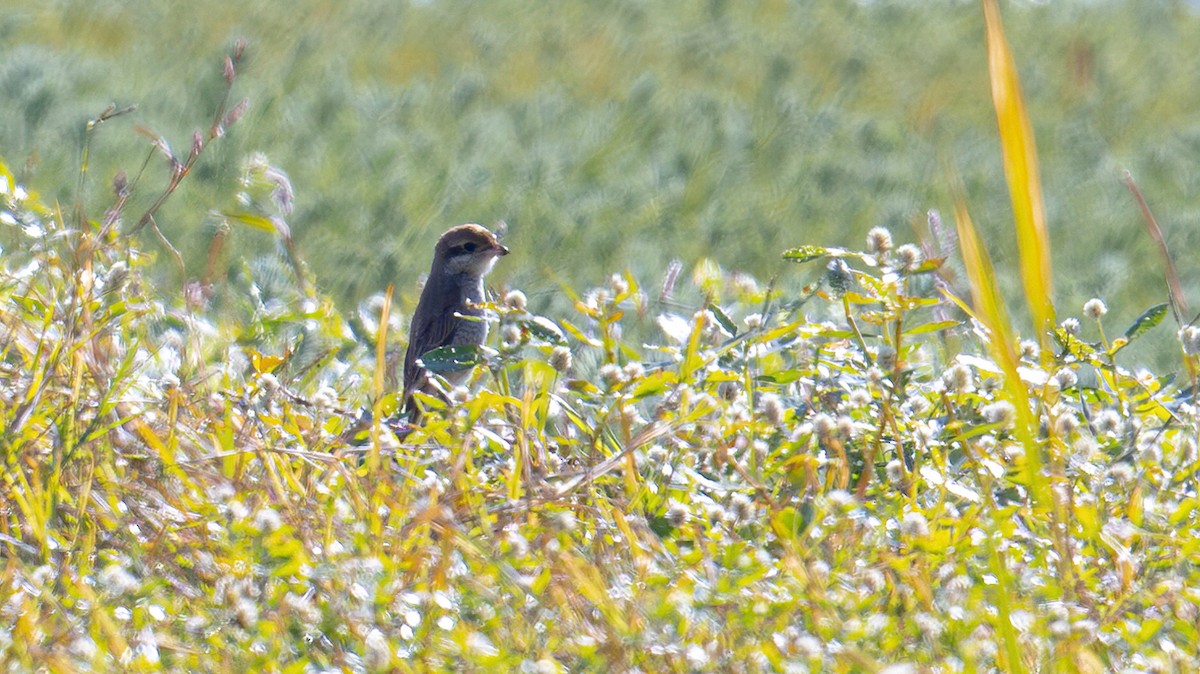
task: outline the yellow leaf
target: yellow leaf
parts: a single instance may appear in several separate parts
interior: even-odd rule
[[[257,374],[264,374],[272,372],[285,361],[285,357],[281,356],[268,356],[255,351],[251,351],[250,356],[252,365]]]
[[[276,225],[268,218],[245,212],[224,212],[222,215],[231,220],[242,223],[269,233],[277,233]]]
[[[1050,248],[1039,176],[1034,135],[1025,109],[1015,62],[1003,30],[997,0],[983,0],[986,28],[988,65],[1006,176],[1014,214],[1022,277],[1026,298],[1039,342],[1045,351],[1048,334],[1055,321],[1051,298],[1052,290]]]

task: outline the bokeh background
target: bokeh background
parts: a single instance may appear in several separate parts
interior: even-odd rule
[[[950,214],[952,177],[960,178],[1010,297],[1019,305],[1010,215],[987,79],[979,3],[951,0],[590,2],[318,0],[266,3],[224,0],[160,4],[111,0],[3,0],[0,4],[0,155],[18,177],[51,201],[75,202],[84,123],[111,103],[139,106],[136,113],[110,121],[95,135],[83,200],[99,218],[113,174],[138,170],[150,146],[137,124],[162,134],[185,154],[194,129],[206,128],[223,86],[221,59],[239,37],[249,44],[234,93],[251,101],[245,117],[207,155],[157,221],[189,260],[183,276],[198,275],[221,209],[233,208],[246,158],[258,152],[289,175],[297,195],[290,229],[322,289],[350,307],[395,281],[403,308],[411,308],[433,241],[444,228],[461,222],[508,223],[511,255],[496,269],[495,281],[526,289],[534,309],[545,310],[562,297],[561,287],[585,288],[620,270],[655,285],[672,258],[689,270],[705,260],[788,287],[812,280],[810,273],[781,261],[781,250],[799,244],[861,246],[868,228],[885,225],[904,243],[930,208]],[[1199,306],[1200,179],[1200,14],[1186,2],[1162,0],[1003,2],[1004,15],[1036,132],[1052,239],[1057,301],[1062,315],[1075,315],[1089,296],[1105,298],[1115,332],[1166,295],[1159,260],[1120,174],[1131,170],[1163,225],[1192,303]],[[271,257],[276,244],[267,232],[235,227],[224,265]],[[1164,357],[1170,330],[1165,324],[1134,356],[1149,363]],[[152,161],[144,184],[165,184],[166,166]]]

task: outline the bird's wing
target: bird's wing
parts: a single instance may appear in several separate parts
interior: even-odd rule
[[[433,313],[434,319],[412,326],[409,343],[405,355],[404,377],[405,393],[410,393],[424,382],[425,376],[424,369],[417,364],[418,359],[431,350],[453,343],[454,336],[461,320],[455,316],[452,303],[436,309]]]

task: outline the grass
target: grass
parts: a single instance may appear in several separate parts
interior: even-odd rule
[[[240,161],[223,148],[238,135],[242,54],[233,51],[196,139],[172,145],[153,133],[144,168],[111,181],[91,163],[68,177],[57,200],[29,191],[7,165],[0,165],[5,249],[0,261],[0,442],[5,462],[0,509],[0,659],[7,670],[234,671],[1036,671],[1194,671],[1200,599],[1196,380],[1200,333],[1161,303],[1118,332],[1104,302],[1057,308],[1057,325],[1024,341],[967,206],[970,193],[953,207],[958,248],[937,211],[923,216],[923,245],[896,243],[886,229],[871,230],[864,246],[818,246],[799,236],[783,254],[787,281],[725,271],[714,263],[659,274],[614,273],[580,291],[564,280],[562,311],[543,311],[512,283],[496,292],[492,349],[468,354],[479,361],[475,385],[411,432],[388,421],[398,402],[389,378],[403,323],[386,299],[342,312],[291,235],[303,193],[265,158]],[[160,283],[176,239],[164,219],[186,208],[193,180],[235,174],[241,198],[204,205],[279,245],[273,254],[242,256],[235,228],[209,231],[199,266],[180,253],[189,281],[179,293]],[[1173,374],[1131,368],[1128,349],[1156,330],[1170,339]],[[1033,146],[1019,120],[997,126],[1004,147]],[[1028,170],[1003,196],[1029,203],[1041,180]],[[88,158],[107,151],[105,130],[124,115],[90,125]],[[1001,58],[991,72],[1019,96],[1016,71]],[[1021,277],[1026,288],[1050,288],[1048,263]],[[1034,257],[1059,259],[1034,235]],[[366,430],[359,409],[375,409]]]
[[[344,306],[353,306],[395,282],[400,314],[415,304],[412,279],[425,271],[420,255],[446,227],[460,222],[509,223],[515,249],[560,251],[554,263],[537,254],[515,259],[497,277],[525,289],[538,311],[560,312],[558,284],[597,285],[615,269],[653,277],[677,257],[690,269],[704,259],[786,285],[795,278],[778,259],[778,251],[801,242],[855,246],[870,228],[885,225],[907,240],[928,209],[954,210],[945,167],[957,173],[997,262],[1015,269],[1019,249],[1006,228],[1011,216],[989,92],[980,7],[955,1],[848,3],[695,3],[679,8],[625,2],[573,4],[550,17],[519,2],[388,4],[305,0],[289,12],[218,0],[167,13],[103,0],[84,3],[10,2],[0,44],[0,150],[23,184],[70,203],[80,129],[111,102],[140,107],[97,133],[89,198],[101,199],[109,177],[142,161],[131,130],[140,124],[182,148],[224,84],[211,56],[241,37],[251,44],[240,75],[249,110],[158,221],[189,265],[158,280],[179,287],[204,273],[211,234],[237,204],[240,164],[257,151],[288,174],[301,196],[287,222],[323,289]],[[1047,230],[1055,251],[1053,286],[1063,307],[1103,295],[1126,323],[1163,298],[1155,247],[1142,233],[1137,203],[1120,184],[1123,169],[1135,175],[1175,251],[1193,249],[1200,219],[1188,148],[1197,146],[1195,61],[1182,57],[1200,37],[1200,18],[1181,2],[1014,3],[1004,8],[1039,141]],[[234,227],[221,271],[238,272],[242,259],[271,253],[273,238]],[[1152,335],[1134,347],[1142,364],[1172,367],[1168,340]],[[1001,288],[1010,301],[1022,296],[1016,276],[1000,275]],[[1183,287],[1196,287],[1195,271],[1183,267]],[[1031,326],[1021,302],[1017,324]]]

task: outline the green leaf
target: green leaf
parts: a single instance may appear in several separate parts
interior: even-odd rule
[[[738,373],[726,370],[711,370],[705,376],[704,382],[707,386],[726,382],[741,382],[742,376]]]
[[[398,391],[384,395],[379,402],[379,409],[384,415],[389,417],[398,413],[403,401],[402,397]]]
[[[1124,335],[1130,342],[1141,336],[1158,325],[1165,316],[1169,307],[1168,303],[1160,303],[1148,309],[1139,316],[1125,331]]]
[[[811,503],[802,503],[798,510],[794,507],[785,507],[772,516],[775,532],[780,536],[798,540],[811,523],[813,518],[813,509]]]
[[[10,300],[24,308],[27,313],[39,318],[46,317],[47,308],[45,304],[36,298],[26,296],[14,295],[9,295]]]
[[[1097,352],[1094,346],[1079,339],[1061,328],[1056,328],[1052,333],[1057,342],[1068,352],[1078,360],[1086,362],[1094,362],[1097,357]]]
[[[803,377],[803,373],[797,370],[784,370],[775,373],[756,376],[755,381],[761,383],[769,383],[782,385],[791,383],[800,379]]]
[[[960,325],[960,321],[949,320],[944,321],[936,321],[923,324],[904,330],[904,335],[916,335],[925,334],[942,330],[954,328]]]
[[[603,342],[587,335],[584,332],[569,321],[563,319],[562,323],[568,333],[569,333],[579,341],[592,347],[599,348],[603,346]]]
[[[736,326],[726,313],[716,304],[713,304],[708,307],[722,328],[731,335],[737,335],[738,333]]]
[[[520,326],[530,334],[535,339],[557,345],[565,345],[567,341],[562,329],[558,325],[547,319],[541,316],[536,316],[519,321]]]
[[[677,373],[673,371],[660,370],[646,376],[638,383],[633,392],[632,396],[635,400],[644,398],[649,396],[662,394],[677,383]]]
[[[783,253],[783,259],[798,263],[803,263],[833,255],[837,249],[829,249],[819,246],[808,245],[788,250]]]
[[[756,337],[755,340],[758,343],[767,343],[786,336],[793,336],[799,329],[803,325],[804,321],[797,321],[770,330]]]
[[[1200,502],[1194,497],[1189,497],[1183,499],[1170,515],[1168,521],[1172,527],[1176,527],[1190,518],[1193,513],[1200,507]]]
[[[486,360],[485,348],[475,345],[448,345],[431,350],[424,354],[420,359],[422,366],[435,373],[441,373],[461,371],[482,363]]]

